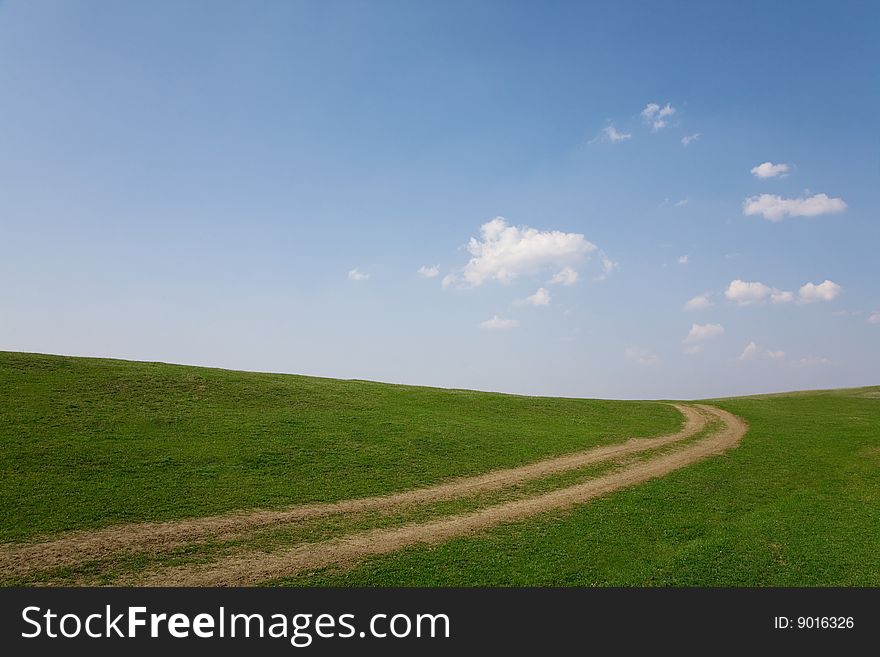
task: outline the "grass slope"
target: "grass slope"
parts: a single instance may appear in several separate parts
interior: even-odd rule
[[[715,400],[711,402],[746,419],[751,427],[740,448],[640,486],[619,492],[580,507],[571,513],[544,517],[499,528],[479,537],[457,540],[432,548],[416,548],[371,560],[355,570],[323,572],[279,583],[293,585],[668,585],[781,586],[880,585],[880,408],[880,387]]]
[[[682,419],[674,409],[658,403],[538,398],[271,374],[261,374],[151,363],[0,352],[0,542],[21,540],[61,530],[98,527],[121,522],[199,516],[237,509],[339,499],[403,490],[457,476],[511,466],[633,436],[651,436],[678,430]]]

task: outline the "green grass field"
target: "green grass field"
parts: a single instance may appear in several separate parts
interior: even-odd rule
[[[0,543],[68,529],[93,528],[121,522],[201,516],[236,509],[341,499],[404,490],[451,477],[516,465],[632,436],[650,436],[677,430],[682,420],[677,412],[664,404],[538,398],[271,374],[261,374],[161,364],[0,352]]]
[[[0,542],[21,541],[72,529],[91,529],[123,522],[194,517],[232,510],[341,499],[402,490],[638,436],[658,435],[678,430],[682,420],[674,408],[658,403],[537,398],[154,364],[0,352]],[[880,387],[714,400],[710,402],[747,420],[751,429],[738,448],[650,482],[616,492],[565,513],[551,513],[431,547],[409,548],[346,568],[330,568],[271,583],[286,585],[879,585],[880,572]],[[257,541],[314,540],[331,529],[302,526]],[[445,503],[444,513],[466,509],[473,499]],[[381,522],[409,522],[410,514]]]

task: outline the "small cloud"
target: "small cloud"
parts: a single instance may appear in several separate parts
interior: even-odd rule
[[[668,103],[663,107],[656,103],[651,102],[647,104],[641,112],[641,115],[647,124],[651,126],[652,131],[656,131],[665,127],[668,125],[668,118],[676,113],[676,109]]]
[[[768,161],[756,166],[751,169],[751,173],[756,177],[762,179],[767,179],[779,176],[785,176],[789,171],[789,166],[786,164],[774,164]]]
[[[794,300],[794,294],[789,291],[783,291],[775,289],[771,291],[770,301],[774,304],[788,303]]]
[[[741,354],[738,359],[742,361],[746,360],[750,360],[754,359],[756,355],[760,354],[761,349],[754,341],[750,341],[746,346]]]
[[[842,287],[830,280],[826,280],[820,284],[807,283],[800,288],[799,293],[799,301],[802,303],[811,303],[821,301],[833,301],[842,291]]]
[[[479,326],[484,329],[493,330],[502,330],[515,328],[519,325],[519,321],[514,319],[503,319],[496,315],[491,319],[481,322]]]
[[[348,272],[347,277],[350,281],[364,281],[370,279],[370,274],[361,272],[356,267]]]
[[[425,278],[433,278],[439,275],[439,266],[435,265],[436,266],[423,266],[418,269],[417,272],[419,275]]]
[[[549,268],[558,269],[583,259],[599,249],[596,245],[588,241],[583,234],[557,231],[542,231],[524,226],[510,226],[503,217],[497,217],[481,225],[479,238],[471,238],[466,246],[471,258],[462,269],[459,276],[451,280],[469,287],[476,287],[487,281],[496,280],[502,283],[509,283],[518,276],[538,273]]]
[[[728,286],[724,294],[730,300],[742,305],[746,305],[764,300],[773,292],[770,287],[760,282],[749,282],[738,279],[734,279]]]
[[[441,282],[441,286],[444,290],[457,283],[458,278],[454,274],[448,274],[443,277]]]
[[[788,199],[776,195],[764,194],[747,198],[743,203],[743,214],[747,216],[756,215],[761,215],[769,221],[776,222],[783,220],[785,216],[813,217],[825,214],[835,214],[843,212],[848,206],[841,198],[832,198],[823,193],[807,197]]]
[[[730,300],[742,306],[762,302],[768,299],[775,304],[786,303],[792,301],[794,297],[793,293],[770,287],[760,282],[750,282],[734,279],[728,286],[724,294]]]
[[[642,365],[655,365],[660,363],[659,357],[647,350],[635,346],[631,347],[627,347],[624,351],[624,355],[626,359]]]
[[[687,336],[684,341],[686,343],[692,343],[707,340],[724,334],[725,331],[722,325],[718,324],[705,324],[701,325],[693,324]]]
[[[554,275],[550,281],[550,284],[558,284],[566,286],[574,285],[578,280],[579,276],[578,272],[568,265]]]
[[[792,361],[791,365],[794,367],[806,367],[830,365],[831,361],[824,357],[811,356]]]
[[[629,133],[619,132],[613,124],[614,123],[610,123],[602,129],[592,141],[588,142],[591,144],[597,141],[602,141],[611,143],[615,143],[631,139],[632,135]]]
[[[691,345],[684,347],[683,352],[687,355],[696,355],[704,351],[704,347],[701,345]]]
[[[693,142],[697,140],[701,135],[700,133],[695,133],[693,134],[682,137],[681,142],[685,147],[689,146]]]
[[[684,310],[700,310],[708,308],[713,305],[709,294],[702,294],[704,295],[699,295],[692,298],[684,304]]]
[[[525,299],[525,303],[534,306],[548,306],[551,301],[551,295],[545,288],[541,287],[536,292]]]
[[[880,311],[873,311],[867,319],[867,323],[875,325],[880,325]]]
[[[741,254],[737,252],[732,252],[734,253],[728,253],[724,255],[724,259],[730,260],[735,259],[741,256]]]
[[[685,198],[674,203],[674,207],[682,207],[688,204],[689,203],[689,199]]]
[[[687,255],[681,255],[683,256],[679,256],[677,262],[682,265],[687,265],[689,262],[689,256]]]
[[[767,350],[759,346],[752,340],[744,349],[738,359],[742,361],[748,360],[752,360],[757,356],[762,354],[771,359],[778,360],[784,358],[785,352],[781,350]]]
[[[619,264],[611,259],[606,255],[604,251],[600,251],[599,256],[601,264],[603,271],[606,275],[618,268]]]

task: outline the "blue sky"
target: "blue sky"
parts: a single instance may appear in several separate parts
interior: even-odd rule
[[[880,12],[876,3],[154,2],[6,2],[0,12],[0,349],[115,357],[534,394],[615,397],[698,397],[879,383],[880,351],[878,108],[880,104]]]

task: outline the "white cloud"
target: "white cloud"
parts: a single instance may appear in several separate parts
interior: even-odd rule
[[[729,285],[724,294],[729,300],[741,305],[747,305],[769,301],[774,304],[790,303],[796,299],[794,293],[770,287],[760,282],[747,282],[736,278]],[[807,283],[800,288],[798,294],[798,303],[810,303],[820,301],[830,301],[836,298],[842,290],[840,286],[832,281],[826,280],[820,284]]]
[[[799,299],[801,303],[811,303],[819,301],[833,301],[841,292],[843,288],[837,284],[827,279],[819,285],[808,282],[799,289]]]
[[[699,295],[692,298],[684,304],[684,310],[699,310],[711,307],[713,304],[708,294],[702,294],[704,295]]]
[[[689,262],[689,256],[687,255],[681,255],[683,256],[679,256],[678,261],[677,259],[678,264],[687,265]]]
[[[768,161],[756,166],[751,169],[751,173],[757,178],[764,179],[787,175],[790,167],[786,164],[774,164]]]
[[[594,139],[588,143],[593,143],[600,140],[606,142],[615,143],[626,140],[631,139],[632,135],[631,134],[618,131],[612,123],[608,123],[610,124],[604,127]]]
[[[876,325],[880,324],[880,311],[873,311],[867,319],[867,323]]]
[[[695,355],[701,353],[705,348],[701,345],[691,345],[685,347],[683,351],[687,355]]]
[[[763,283],[759,282],[750,282],[734,279],[729,285],[724,294],[730,300],[740,305],[748,305],[765,301],[768,299],[775,304],[786,303],[793,301],[794,297],[793,292],[783,291],[775,288],[771,288]]]
[[[567,266],[554,275],[550,281],[550,284],[560,284],[566,286],[574,285],[578,280],[579,276],[578,272],[571,267]]]
[[[510,226],[503,217],[497,217],[481,226],[481,239],[471,238],[467,247],[472,257],[462,270],[460,277],[462,283],[471,287],[480,285],[489,280],[497,280],[503,283],[510,282],[519,275],[535,273],[551,266],[565,266],[596,250],[597,246],[588,241],[582,234],[557,231],[539,231],[533,228]],[[456,277],[450,282],[458,282]]]
[[[832,364],[830,360],[824,357],[811,356],[792,361],[791,365],[795,367],[806,367]]]
[[[763,194],[747,198],[743,203],[743,214],[748,216],[761,214],[765,219],[775,222],[780,221],[786,216],[793,216],[812,217],[824,214],[834,214],[842,212],[847,208],[847,204],[840,198],[831,198],[822,192],[813,196],[790,199],[783,198],[777,195]]]
[[[417,273],[421,276],[425,278],[433,278],[439,275],[439,266],[435,265],[436,266],[423,266],[418,269]]]
[[[613,271],[619,267],[618,263],[612,260],[606,255],[604,251],[600,251],[599,256],[602,268],[605,275],[609,274]],[[605,276],[601,277],[605,279]]]
[[[354,281],[362,281],[370,279],[370,274],[361,272],[356,267],[348,272],[347,276],[349,280]]]
[[[659,357],[647,350],[635,346],[631,347],[627,347],[624,351],[624,356],[629,360],[644,365],[655,365],[660,363]]]
[[[754,357],[760,353],[761,349],[754,341],[750,341],[746,346],[741,354],[738,359],[742,361],[754,359]]]
[[[674,203],[674,207],[682,207],[688,204],[689,200],[690,199],[684,198]]]
[[[762,354],[771,359],[778,360],[784,358],[785,352],[781,350],[769,350],[757,345],[754,341],[750,341],[743,351],[739,358],[740,361],[748,360],[752,360],[757,356]]]
[[[525,303],[535,306],[546,306],[550,304],[551,299],[551,295],[545,288],[541,287],[536,292],[525,299]]]
[[[519,321],[514,319],[501,319],[498,315],[494,315],[491,319],[481,322],[480,327],[484,329],[495,330],[513,329],[519,325]]]
[[[689,146],[693,142],[697,140],[701,135],[700,133],[694,133],[696,134],[688,135],[682,137],[681,142],[685,147]]]
[[[773,292],[770,287],[760,282],[748,282],[738,279],[734,279],[729,285],[724,294],[730,300],[742,305],[746,305],[762,301],[769,297]]]
[[[651,102],[647,104],[640,114],[651,127],[654,132],[668,125],[668,117],[672,116],[677,110],[668,103],[663,107],[656,103]]]
[[[458,279],[454,274],[446,274],[441,281],[441,285],[444,290],[456,283]]]
[[[794,294],[789,291],[783,291],[775,289],[772,292],[770,297],[771,303],[775,304],[788,303],[794,300]]]
[[[724,329],[722,325],[718,324],[705,324],[701,325],[693,324],[687,336],[684,341],[686,343],[690,343],[702,341],[716,337],[724,334]]]

